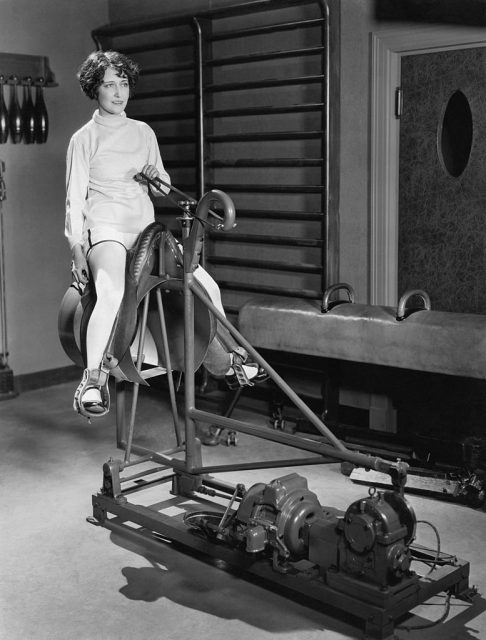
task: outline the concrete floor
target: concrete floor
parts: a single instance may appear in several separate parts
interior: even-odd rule
[[[0,473],[2,521],[0,532],[0,638],[7,640],[149,640],[163,638],[170,640],[216,640],[234,638],[241,640],[339,640],[362,637],[361,630],[345,621],[310,608],[218,568],[217,563],[210,564],[162,543],[145,548],[123,536],[89,524],[85,518],[91,514],[91,496],[101,485],[101,467],[110,455],[119,456],[114,445],[114,417],[112,413],[90,425],[71,410],[74,383],[24,393],[0,403],[0,423],[2,438]],[[442,549],[471,562],[471,581],[486,597],[486,511],[412,495],[408,496],[418,518],[432,522],[440,532]],[[340,473],[339,463],[312,467],[244,472],[225,474],[224,478],[250,486],[256,482],[268,481],[293,470],[305,476],[322,505],[345,509],[355,499],[366,496],[367,488],[355,484]],[[397,627],[396,636],[401,639],[440,640],[486,639],[486,599],[477,596],[473,605],[453,600],[448,620],[425,630],[411,631]],[[204,447],[208,462],[237,461],[247,456],[265,459],[287,454],[281,446],[240,436],[238,447]],[[141,441],[153,439],[156,422],[164,427],[168,423],[167,410],[161,398],[143,398],[139,420]],[[443,593],[417,609],[402,624],[410,627],[437,621],[445,610]],[[432,546],[436,543],[431,527],[418,525],[418,542]],[[267,418],[236,411],[236,417],[264,423]]]

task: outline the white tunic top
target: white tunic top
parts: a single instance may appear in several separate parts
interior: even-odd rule
[[[97,109],[90,121],[73,135],[68,146],[66,182],[67,187],[65,233],[71,248],[76,244],[82,244],[87,230],[100,226],[126,233],[138,233],[154,220],[154,209],[146,185],[135,181],[134,176],[147,164],[152,164],[158,169],[161,179],[170,183],[170,178],[164,168],[155,134],[146,123],[128,118],[124,113],[118,117],[103,117]]]

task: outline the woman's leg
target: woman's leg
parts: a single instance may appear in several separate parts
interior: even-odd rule
[[[74,402],[74,409],[87,417],[104,415],[109,409],[108,372],[102,369],[102,362],[110,336],[124,293],[126,253],[125,247],[118,242],[110,241],[104,241],[93,246],[88,256],[88,260],[97,296],[96,302],[88,322],[86,341],[86,367],[81,381],[75,393]]]
[[[249,360],[247,352],[241,348],[230,333],[222,324],[218,321],[216,334],[208,348],[204,364],[209,373],[215,377],[221,377],[225,375],[228,386],[233,389],[249,384],[253,384],[265,381],[268,377],[267,372],[255,363]],[[218,284],[204,268],[200,267],[194,271],[194,277],[206,290],[216,308],[226,317],[221,298],[221,294]]]
[[[230,369],[232,362],[231,351],[238,346],[229,333],[218,321],[217,323],[217,332],[214,338],[210,344],[204,361],[204,365],[211,375],[218,377],[223,376]],[[194,273],[194,278],[201,284],[208,294],[212,302],[221,314],[225,316],[225,312],[222,303],[219,286],[206,270],[199,266]]]
[[[86,339],[87,369],[93,370],[100,367],[108,343],[115,319],[124,295],[125,279],[126,249],[120,242],[106,241],[93,246],[89,254],[88,259],[97,297],[96,302],[88,323]]]

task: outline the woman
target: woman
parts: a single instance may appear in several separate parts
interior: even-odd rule
[[[103,366],[103,358],[124,293],[126,251],[133,247],[140,232],[154,220],[154,209],[149,193],[150,185],[135,180],[134,176],[142,172],[151,180],[159,178],[170,184],[170,178],[164,168],[155,134],[148,124],[125,117],[125,108],[138,79],[139,69],[137,64],[122,54],[112,51],[98,51],[91,54],[80,67],[78,77],[83,93],[99,105],[91,120],[72,136],[67,153],[67,188],[65,234],[72,250],[73,272],[76,279],[85,285],[91,277],[96,291],[96,302],[89,320],[86,335],[86,366],[82,380],[75,393],[74,409],[87,417],[104,415],[109,410],[108,378],[110,373]],[[252,362],[244,365],[244,377],[261,381],[267,376]],[[218,287],[203,269],[198,269],[198,279],[213,287],[217,306],[222,310]],[[234,383],[233,357],[228,352],[229,381]],[[152,196],[159,197],[165,195],[154,189]]]

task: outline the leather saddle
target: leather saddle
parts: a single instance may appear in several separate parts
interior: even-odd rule
[[[162,305],[169,347],[170,364],[173,371],[184,371],[184,326],[183,257],[181,249],[171,232],[162,223],[154,222],[142,231],[135,246],[127,253],[124,297],[120,306],[107,347],[104,364],[116,379],[147,384],[137,371],[134,361],[142,318],[140,304],[147,294],[159,287],[162,297]],[[58,318],[58,328],[61,344],[65,352],[74,363],[84,368],[86,357],[85,341],[88,322],[96,301],[96,292],[90,282],[84,287],[74,282],[68,289],[62,300]],[[201,365],[216,332],[216,320],[201,300],[194,295],[194,315],[195,319],[194,342],[195,370]],[[148,348],[152,352],[149,358],[144,358],[144,363],[167,368],[162,336],[162,325],[158,305],[151,295],[148,310],[146,331]],[[209,298],[209,294],[199,282],[193,281]]]

